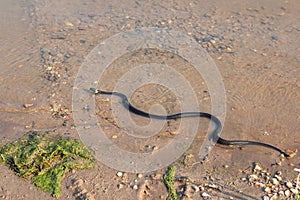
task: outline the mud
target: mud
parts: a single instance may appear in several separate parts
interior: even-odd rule
[[[299,55],[300,7],[299,1],[229,1],[190,1],[186,2],[174,1],[71,1],[52,1],[36,0],[34,1],[2,1],[0,8],[1,21],[0,42],[0,64],[1,68],[0,77],[2,94],[0,98],[0,137],[3,143],[17,139],[29,130],[52,130],[62,134],[78,137],[72,117],[72,94],[74,82],[78,71],[87,54],[102,41],[122,31],[145,27],[161,27],[183,32],[195,39],[201,46],[207,50],[220,70],[226,90],[226,118],[221,137],[229,139],[248,139],[270,143],[283,149],[299,150],[300,92],[300,59]],[[175,179],[178,195],[184,199],[202,199],[201,192],[194,188],[204,183],[210,183],[220,186],[221,190],[204,190],[215,199],[260,199],[265,193],[259,188],[252,187],[242,181],[243,171],[251,167],[253,163],[258,162],[271,173],[281,171],[290,181],[298,175],[292,169],[300,167],[299,153],[292,159],[281,159],[277,152],[260,147],[250,146],[243,148],[227,148],[217,145],[213,149],[204,163],[195,156],[183,165],[180,159],[174,163],[177,167]],[[166,199],[167,191],[161,180],[166,168],[146,174],[139,178],[137,174],[125,173],[120,177],[116,175],[117,171],[100,163],[93,169],[67,174],[62,183],[62,196],[57,199],[137,199]],[[115,124],[109,109],[110,104],[120,104],[119,100],[99,95],[96,99],[97,114],[100,124],[106,128],[108,137],[114,138],[117,144],[130,151],[150,151],[161,146],[172,139],[177,129],[178,122],[170,122],[158,136],[131,146],[129,137],[125,136]],[[6,166],[0,165],[0,196],[4,199],[54,199],[23,179],[16,176]],[[178,101],[174,95],[164,88],[151,85],[139,89],[129,100],[140,109],[147,110],[154,104],[161,103],[169,113],[178,112]],[[97,87],[110,91],[114,86],[114,82],[126,71],[136,65],[145,62],[162,61],[153,56],[158,52],[151,52],[146,55],[141,51],[131,55],[125,55],[114,62],[104,76]],[[177,57],[169,59],[173,55],[163,55],[168,64],[177,66],[183,76],[188,78],[196,92],[201,111],[211,112],[209,91],[200,76],[195,76],[190,64]],[[198,136],[187,153],[197,155],[208,126],[207,120],[201,120]],[[148,124],[148,120],[132,116],[137,123]],[[81,180],[78,187],[76,180]],[[28,107],[24,104],[33,105]]]

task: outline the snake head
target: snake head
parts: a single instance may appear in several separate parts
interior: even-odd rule
[[[95,94],[101,93],[101,91],[95,88],[90,88],[90,91],[94,93]]]

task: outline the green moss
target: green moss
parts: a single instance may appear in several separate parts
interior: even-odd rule
[[[176,167],[172,165],[168,167],[166,172],[163,177],[164,183],[168,191],[168,195],[167,200],[177,200],[178,198],[176,192],[176,190],[174,186],[174,179],[176,168]]]
[[[190,159],[194,157],[194,155],[190,153],[185,153],[181,162],[183,165],[187,165],[187,163],[188,163]]]
[[[73,169],[85,169],[93,167],[95,163],[95,160],[88,149],[79,141],[71,138],[65,138],[56,135],[50,132],[42,132],[30,131],[22,138],[13,142],[0,147],[0,163],[3,162],[7,163],[13,171],[20,176],[26,178],[31,178],[32,182],[38,187],[56,197],[60,195],[60,182],[66,172]]]

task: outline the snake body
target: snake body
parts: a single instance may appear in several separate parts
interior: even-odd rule
[[[126,109],[135,114],[143,117],[156,119],[163,120],[174,120],[179,118],[194,117],[199,117],[206,118],[214,122],[215,126],[215,128],[213,131],[212,135],[214,136],[213,139],[216,143],[229,146],[230,145],[254,145],[266,147],[274,150],[279,152],[286,157],[290,157],[290,154],[272,145],[265,143],[256,141],[242,140],[227,140],[220,137],[219,134],[220,133],[222,129],[222,125],[219,119],[215,116],[211,114],[204,112],[183,112],[173,114],[165,115],[158,115],[145,112],[134,107],[129,101],[126,95],[123,94],[118,92],[112,91],[113,92],[108,91],[104,91],[93,88],[90,88],[90,91],[97,95],[98,94],[110,95],[114,95],[120,97],[123,105]]]

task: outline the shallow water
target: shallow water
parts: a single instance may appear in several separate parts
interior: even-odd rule
[[[49,112],[50,106],[47,100],[49,93],[47,82],[45,81],[43,69],[41,67],[39,36],[37,32],[37,27],[35,21],[35,6],[34,2],[18,1],[0,1],[0,25],[1,29],[0,36],[0,41],[1,45],[0,52],[0,65],[1,69],[0,74],[0,87],[2,94],[0,97],[0,130],[1,128],[0,138],[15,139],[21,135],[29,129],[52,129],[58,126],[52,119],[51,113]],[[24,104],[33,104],[28,108],[24,108]]]
[[[281,148],[294,150],[299,148],[300,94],[299,20],[299,2],[295,1],[286,2],[258,1],[250,3],[246,1],[235,1],[230,4],[220,3],[218,1],[182,2],[167,1],[163,2],[115,1],[49,1],[42,0],[30,1],[8,1],[0,1],[0,68],[1,94],[0,99],[0,138],[15,139],[30,129],[58,129],[62,132],[77,135],[72,116],[72,93],[77,73],[85,58],[99,43],[119,32],[144,27],[165,27],[185,33],[200,42],[215,62],[222,76],[226,92],[226,116],[221,136],[227,139],[247,139],[270,143]],[[141,50],[115,60],[101,78],[97,88],[108,90],[113,89],[117,80],[135,66],[149,62],[154,62],[174,67],[187,79],[195,91],[200,111],[211,112],[210,92],[203,80],[196,72],[189,63],[179,57],[155,52]],[[124,136],[124,130],[118,127],[110,111],[111,104],[120,104],[120,100],[107,97],[96,97],[97,118],[105,128],[109,137],[117,136],[115,143],[130,151],[149,151],[143,147],[162,146],[171,140],[178,129],[179,122],[172,122],[165,127],[160,136],[144,141],[136,140],[133,146],[131,136]],[[231,163],[235,166],[246,166],[255,161],[271,165],[278,157],[277,152],[251,145],[243,150],[214,147],[211,162],[212,166],[222,163]],[[162,104],[166,112],[173,113],[180,110],[179,98],[163,87],[142,86],[134,92],[130,100],[137,107],[146,111],[156,104]],[[207,128],[207,121],[201,120],[196,142],[192,146],[191,151],[196,154]],[[133,116],[133,120],[138,124],[145,125],[150,124],[148,120]],[[299,164],[298,156],[290,163]],[[111,176],[115,172],[103,167]],[[170,76],[164,79],[172,81],[174,77]],[[24,104],[33,104],[25,109]],[[86,81],[96,84],[87,77]],[[66,121],[66,116],[72,118]],[[194,175],[192,171],[187,174]],[[202,169],[199,165],[197,170]]]

